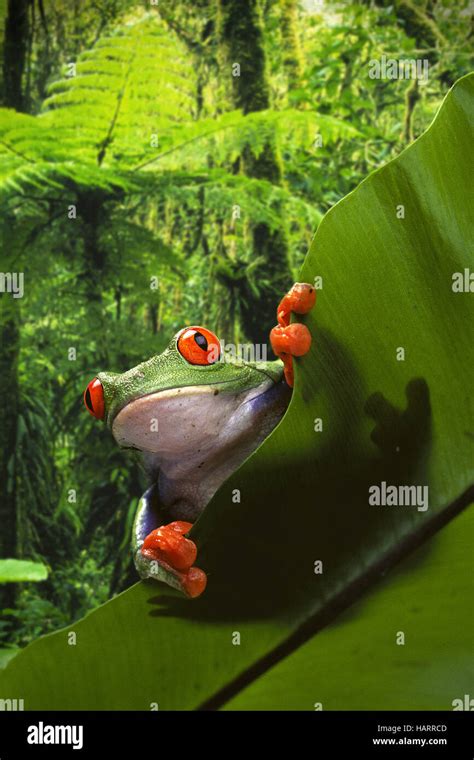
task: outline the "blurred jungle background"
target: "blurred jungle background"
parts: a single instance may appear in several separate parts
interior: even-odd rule
[[[24,273],[24,296],[0,293],[0,556],[42,562],[49,575],[44,581],[0,584],[0,646],[22,646],[39,635],[70,623],[137,580],[130,559],[129,538],[135,507],[147,483],[131,454],[120,451],[109,433],[86,413],[81,396],[88,381],[100,370],[122,371],[163,350],[174,333],[186,323],[204,323],[228,342],[266,342],[279,298],[295,278],[322,215],[372,171],[397,154],[429,125],[450,85],[470,69],[472,11],[467,0],[379,0],[339,3],[328,0],[156,0],[1,0],[0,138],[1,272]],[[426,60],[430,66],[427,81],[369,77],[370,61],[385,58]]]

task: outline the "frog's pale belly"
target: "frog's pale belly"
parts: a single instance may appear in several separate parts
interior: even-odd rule
[[[157,480],[161,507],[169,510],[170,518],[195,520],[220,486],[260,444],[276,426],[287,408],[292,393],[285,383],[266,379],[259,387],[237,394],[222,393],[217,386],[197,386],[151,394],[130,403],[118,414],[113,424],[113,434],[119,444],[136,448],[143,452],[145,465],[153,480]]]

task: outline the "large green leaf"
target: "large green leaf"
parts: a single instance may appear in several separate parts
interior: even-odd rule
[[[309,710],[363,710],[367,708],[393,710],[452,710],[454,701],[472,692],[474,673],[472,646],[474,635],[474,617],[472,609],[473,579],[472,547],[474,540],[474,510],[470,509],[447,526],[443,532],[421,547],[401,564],[372,594],[358,603],[290,656],[242,691],[226,705],[226,709]]]
[[[318,305],[306,321],[315,337],[311,353],[298,363],[296,388],[286,417],[257,453],[222,487],[192,531],[200,547],[200,565],[209,572],[209,585],[204,597],[191,603],[150,583],[140,583],[71,627],[76,641],[64,630],[34,642],[7,666],[0,681],[2,695],[22,694],[26,708],[148,709],[155,702],[163,709],[222,704],[247,683],[333,618],[397,560],[436,531],[470,501],[473,481],[472,412],[467,395],[474,352],[469,329],[473,314],[472,294],[452,292],[452,274],[466,269],[472,260],[472,223],[466,203],[474,168],[471,150],[474,78],[470,75],[454,86],[429,132],[330,211],[320,225],[300,279],[323,278]],[[429,508],[369,506],[369,488],[381,484],[429,487]],[[425,656],[437,657],[439,642],[425,635]],[[363,707],[384,707],[368,693]],[[317,560],[323,562],[323,573],[314,573]],[[387,620],[387,638],[393,637],[393,626]],[[404,361],[396,360],[400,347],[405,349]],[[315,425],[315,419],[323,420],[322,432]]]
[[[6,665],[20,650],[16,648],[5,648],[0,650],[0,669],[6,666]]]

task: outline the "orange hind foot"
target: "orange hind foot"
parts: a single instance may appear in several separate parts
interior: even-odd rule
[[[201,595],[205,589],[207,582],[207,576],[203,571],[193,565],[197,555],[197,548],[195,543],[183,535],[191,529],[192,523],[181,521],[176,521],[166,525],[162,526],[149,533],[145,539],[141,548],[141,553],[146,559],[158,562],[164,568],[173,575],[184,593],[188,596],[194,598]]]

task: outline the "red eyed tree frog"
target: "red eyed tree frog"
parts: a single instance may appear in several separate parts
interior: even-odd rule
[[[145,467],[153,484],[140,500],[133,528],[134,560],[140,577],[162,580],[191,597],[197,597],[204,591],[207,581],[206,574],[194,565],[197,554],[196,544],[185,536],[220,486],[265,439],[281,419],[289,403],[293,381],[292,357],[305,355],[311,344],[311,336],[307,327],[299,323],[290,324],[291,313],[304,314],[314,306],[316,293],[311,285],[297,282],[281,301],[277,311],[278,325],[271,331],[270,338],[277,360],[268,362],[248,362],[222,352],[218,338],[208,329],[198,326],[185,327],[176,334],[164,352],[121,374],[102,372],[89,383],[84,394],[85,406],[94,417],[104,420],[119,445],[142,452]]]

